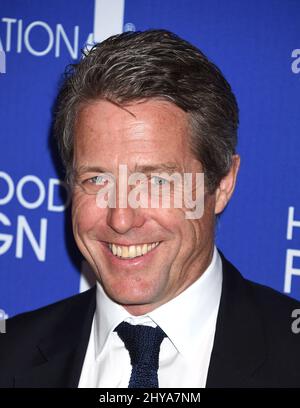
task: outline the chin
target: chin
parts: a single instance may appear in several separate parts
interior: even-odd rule
[[[124,282],[119,286],[110,286],[109,289],[104,288],[108,296],[113,300],[118,303],[122,305],[145,305],[153,302],[154,297],[155,298],[155,288],[141,288],[141,284],[136,285],[132,284],[133,283],[124,286]]]

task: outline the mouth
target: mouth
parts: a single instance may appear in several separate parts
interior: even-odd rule
[[[132,259],[141,257],[147,254],[155,249],[160,243],[161,242],[154,242],[152,243],[147,243],[135,245],[126,246],[114,244],[115,243],[108,243],[108,247],[111,253],[116,257],[122,259]]]

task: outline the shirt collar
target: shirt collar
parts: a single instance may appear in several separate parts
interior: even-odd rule
[[[138,316],[133,316],[123,307],[112,300],[107,296],[100,283],[97,282],[97,290],[96,295],[97,303],[94,322],[95,326],[94,336],[96,357],[101,353],[110,335],[118,324],[125,320],[133,324],[142,324],[159,325],[179,352],[183,354],[187,353],[191,348],[193,341],[201,332],[205,330],[205,326],[212,316],[218,309],[221,296],[222,282],[222,262],[219,254],[215,246],[212,259],[210,264],[203,274],[190,286],[176,297],[146,315]]]

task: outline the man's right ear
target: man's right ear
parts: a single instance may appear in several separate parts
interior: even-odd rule
[[[221,181],[219,186],[216,191],[215,196],[215,215],[220,214],[224,210],[232,195],[234,191],[235,186],[238,172],[240,165],[240,155],[233,155],[232,160],[232,164],[230,169],[228,173]]]

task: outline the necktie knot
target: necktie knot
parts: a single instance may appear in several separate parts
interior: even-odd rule
[[[158,388],[158,383],[157,372],[159,365],[159,356],[160,346],[163,340],[166,335],[159,326],[155,328],[149,326],[139,325],[132,325],[126,322],[122,322],[115,330],[124,343],[124,344],[130,355],[132,370],[131,376],[129,384],[129,388],[145,388],[143,387]]]

